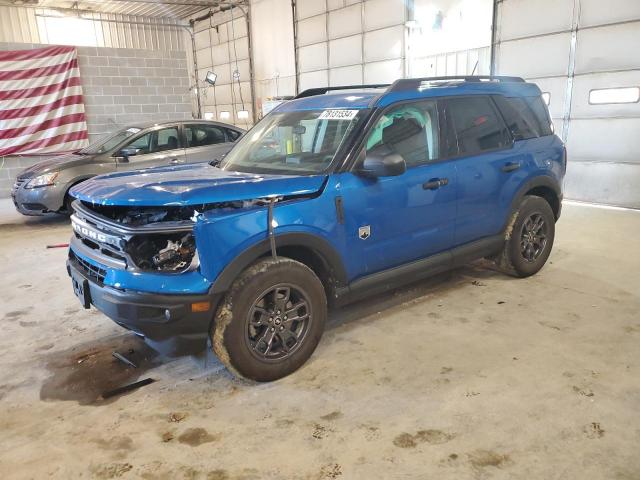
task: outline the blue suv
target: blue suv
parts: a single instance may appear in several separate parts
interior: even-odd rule
[[[509,273],[524,278],[540,270],[551,252],[556,222],[560,215],[567,152],[554,130],[538,86],[513,77],[440,77],[399,80],[390,85],[310,89],[280,106],[254,126],[223,159],[206,164],[174,166],[99,176],[73,188],[73,230],[67,266],[75,292],[86,309],[93,305],[122,326],[155,341],[210,341],[214,352],[232,373],[259,381],[275,380],[295,371],[311,356],[323,333],[328,307],[385,291],[483,257],[492,258]]]

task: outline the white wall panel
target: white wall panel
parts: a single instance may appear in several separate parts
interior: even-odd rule
[[[293,24],[293,13],[290,0],[251,0],[251,12],[253,20],[251,24],[253,62],[254,70],[256,105],[262,105],[268,98],[285,95],[294,95],[296,90],[295,54]],[[241,69],[244,69],[244,62],[241,62]],[[259,107],[256,111],[261,114]]]
[[[327,52],[328,48],[326,42],[318,44],[302,47],[298,50],[299,60],[299,68],[301,72],[306,72],[315,70],[326,69],[327,67]]]
[[[576,73],[610,70],[640,68],[640,22],[582,30],[578,31],[578,43],[576,55]]]
[[[403,78],[403,63],[401,59],[364,64],[364,84],[391,83],[399,78]]]
[[[506,0],[502,4],[501,15],[500,40],[505,40],[541,34],[570,30],[574,0]]]
[[[355,85],[363,84],[363,67],[360,65],[337,68],[330,69],[330,85],[332,86]]]
[[[506,42],[499,45],[499,56],[498,65],[500,73],[506,75],[515,75],[525,77],[546,77],[567,74],[571,33],[552,35]]]
[[[296,0],[296,8],[298,20],[299,19],[307,18],[311,16],[326,12],[326,0]]]
[[[640,103],[589,105],[589,92],[594,89],[640,86],[640,0],[560,0],[551,4],[548,0],[505,0],[500,3],[497,67],[498,73],[537,77],[541,75],[558,75],[558,78],[542,78],[536,80],[541,90],[551,93],[550,111],[557,133],[567,140],[568,166],[564,184],[566,198],[640,208],[640,150],[638,146],[638,133],[640,129]],[[576,40],[572,42],[572,33],[544,36],[521,41],[503,41],[514,36],[552,32],[559,29],[571,29]],[[575,57],[574,69],[570,62]]]
[[[365,62],[370,62],[397,58],[401,58],[403,55],[404,26],[392,27],[365,33],[364,42],[364,50]]]
[[[223,43],[225,44],[216,45],[211,48],[213,53],[213,61],[214,65],[219,65],[229,63],[230,60],[228,43]]]
[[[329,65],[331,68],[362,63],[362,35],[355,35],[352,36],[330,41],[329,44]]]
[[[633,86],[640,87],[640,70],[627,72],[603,73],[577,76],[574,80],[572,100],[572,108],[571,113],[572,117],[629,117],[634,116],[640,118],[640,102],[623,104],[589,104],[589,92],[593,89],[602,89],[618,87],[628,87]]]
[[[302,46],[327,40],[327,24],[325,15],[318,15],[300,21],[298,25],[298,45]]]
[[[638,150],[638,143],[636,139],[640,130],[640,118],[629,119],[625,118],[603,118],[601,119],[572,119],[567,144],[567,148],[571,151],[572,159],[582,161],[610,161],[640,164],[640,157]]]
[[[329,10],[333,10],[341,8],[345,6],[344,0],[327,0],[327,7]]]
[[[362,32],[362,9],[360,5],[354,5],[349,7],[333,11],[329,13],[328,27],[329,31],[329,38],[333,39],[355,34]]]
[[[404,0],[369,0],[364,3],[364,22],[365,30],[368,31],[394,25],[403,24],[405,20],[405,4]]]
[[[628,21],[634,19],[640,19],[640,1],[636,0],[581,0],[580,5],[580,26],[584,27],[624,21]]]
[[[631,164],[613,164],[605,162],[569,162],[564,184],[565,198],[579,199],[584,201],[598,203],[605,203],[613,205],[621,205],[633,208],[640,209],[640,201],[638,195],[638,176],[639,166]]]
[[[223,65],[219,65],[214,68],[215,72],[218,76],[216,80],[216,86],[221,85],[229,84],[233,81],[232,75],[232,71],[235,67],[235,65],[229,64],[225,64]]]
[[[196,50],[197,49],[199,49],[208,48],[210,44],[210,33],[207,29],[202,31],[198,32],[194,35],[195,39]]]
[[[328,86],[328,70],[323,70],[319,71],[306,73],[301,73],[299,77],[300,90],[301,92],[307,89],[317,87]]]
[[[550,94],[550,103],[548,107],[552,118],[557,120],[562,118],[563,114],[563,109],[567,92],[566,88],[567,82],[567,77],[553,77],[555,78],[540,79],[536,79],[535,82],[543,93],[546,92]],[[557,129],[562,122],[555,121],[556,133],[558,133]]]
[[[206,68],[210,68],[212,65],[212,59],[210,54],[210,50],[208,48],[204,48],[196,51],[196,56],[198,67],[199,69]]]
[[[245,36],[229,43],[229,56],[231,61],[241,60],[248,59],[249,57],[248,37]]]

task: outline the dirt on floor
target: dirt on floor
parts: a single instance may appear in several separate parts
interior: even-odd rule
[[[567,205],[558,225],[555,248],[546,267],[536,276],[521,280],[503,276],[484,261],[332,313],[326,333],[311,360],[297,373],[272,384],[253,384],[232,378],[211,355],[168,357],[159,354],[94,310],[84,310],[73,294],[65,269],[66,249],[45,247],[67,241],[71,229],[64,219],[23,219],[9,213],[3,203],[0,219],[0,277],[3,281],[0,310],[0,479],[81,478],[112,479],[405,479],[640,479],[640,254],[638,248],[640,213]],[[118,387],[150,378],[153,382],[121,395],[105,396]],[[135,368],[112,356],[114,350],[135,364]]]

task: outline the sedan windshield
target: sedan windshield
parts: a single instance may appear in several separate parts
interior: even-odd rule
[[[316,174],[325,171],[331,164],[340,146],[366,114],[365,110],[349,110],[335,109],[282,112],[273,112],[267,116],[242,138],[223,160],[219,167],[225,170],[253,173],[269,173],[291,175]]]
[[[98,154],[108,152],[117,146],[133,134],[138,133],[141,129],[134,127],[121,130],[102,138],[85,148],[79,151],[80,154],[87,155]]]

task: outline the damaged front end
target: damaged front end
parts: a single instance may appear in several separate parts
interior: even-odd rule
[[[143,209],[139,208],[90,206],[75,202],[75,212],[71,219],[74,236],[72,243],[79,244],[96,255],[96,259],[107,265],[118,266],[129,271],[146,272],[181,273],[197,267],[198,261],[193,233],[193,208],[188,214],[184,211],[176,212],[169,209]]]
[[[212,210],[222,213],[240,209],[247,209],[262,203],[258,200],[183,207],[179,206],[160,207],[134,207],[93,205],[78,201],[74,205],[76,213],[71,217],[75,243],[80,243],[102,257],[107,265],[117,262],[122,269],[138,272],[173,273],[183,273],[198,267],[199,263],[193,229],[199,215]]]

